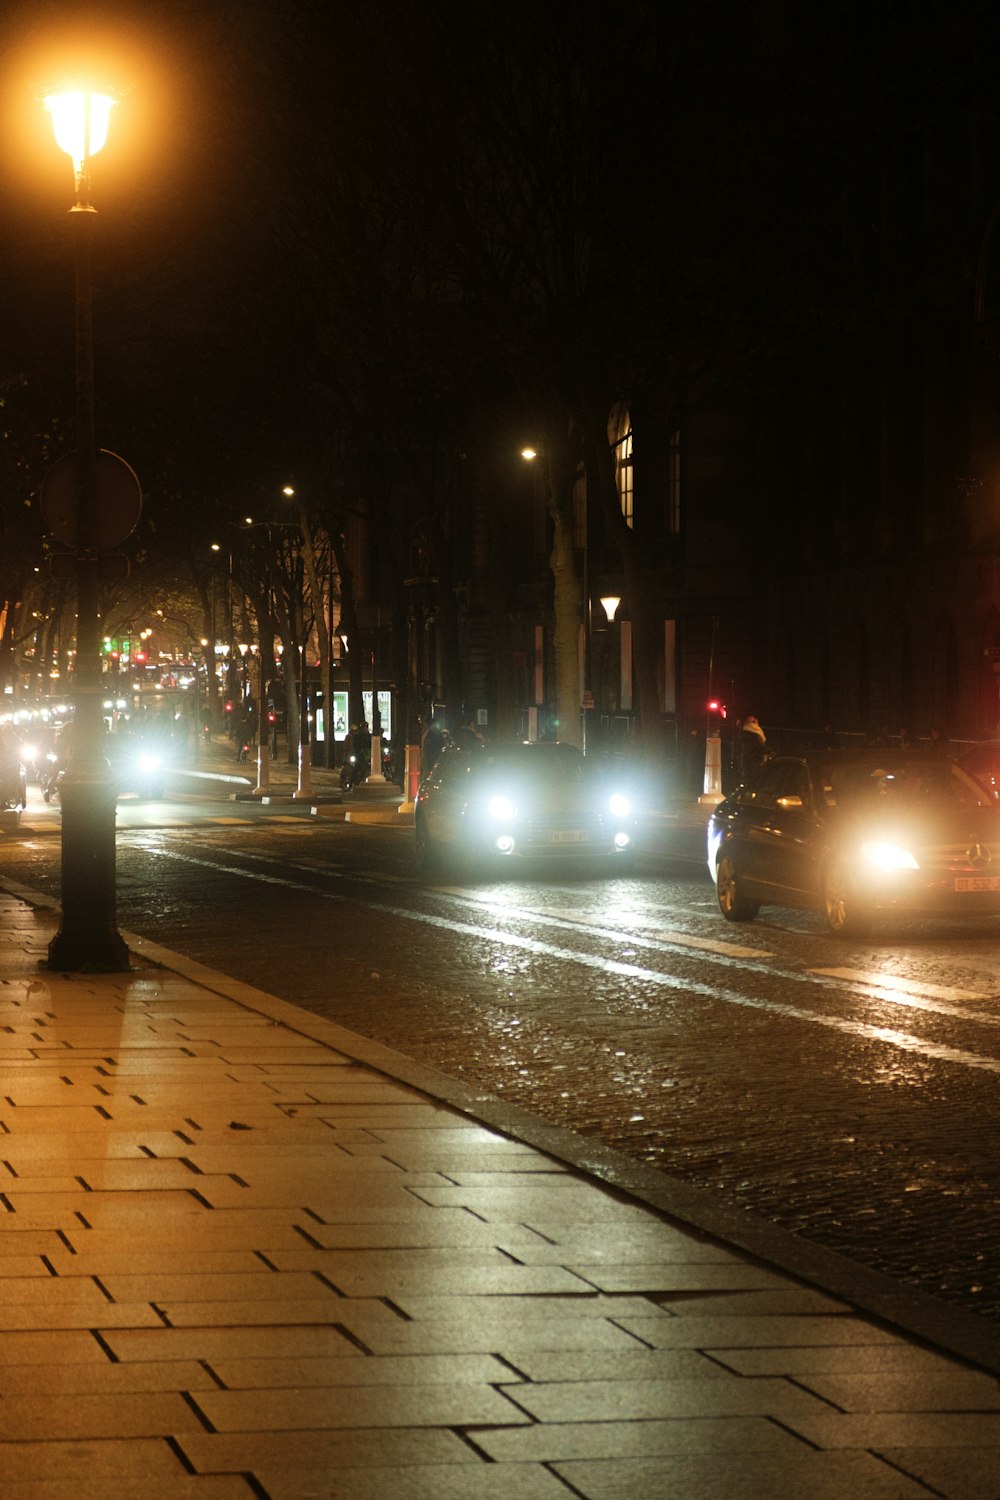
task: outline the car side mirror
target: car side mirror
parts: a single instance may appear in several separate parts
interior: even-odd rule
[[[784,811],[791,810],[798,810],[802,809],[804,805],[802,797],[797,794],[782,795],[776,799],[776,807]]]

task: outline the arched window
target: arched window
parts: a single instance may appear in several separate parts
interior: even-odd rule
[[[632,450],[632,427],[629,411],[624,406],[616,410],[609,425],[609,435],[616,462],[616,477],[622,513],[627,525],[632,527],[634,523],[634,496]]]

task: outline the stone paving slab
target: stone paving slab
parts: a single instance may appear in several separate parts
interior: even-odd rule
[[[42,966],[54,917],[0,891],[0,1070],[0,1494],[16,1500],[189,1500],[316,1500],[604,1500],[678,1495],[688,1500],[998,1499],[1000,1386],[993,1376],[857,1311],[852,1304],[665,1214],[391,1073],[385,1051],[290,1006],[132,939],[134,972],[107,976],[52,975]]]

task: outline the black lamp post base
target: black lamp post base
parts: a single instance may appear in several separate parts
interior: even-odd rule
[[[67,973],[108,973],[131,972],[130,951],[118,931],[100,933],[90,929],[76,934],[66,931],[64,927],[49,944],[47,967],[52,970]]]
[[[116,790],[107,773],[74,775],[70,767],[60,789],[62,824],[62,922],[48,949],[48,968],[68,972],[125,972],[131,968],[129,951],[116,926],[115,825]]]

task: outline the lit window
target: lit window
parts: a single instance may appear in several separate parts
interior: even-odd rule
[[[623,408],[618,415],[618,419],[613,430],[612,445],[615,453],[617,482],[622,513],[627,525],[631,527],[634,521],[634,502],[632,448],[632,432],[630,416],[627,410]]]

